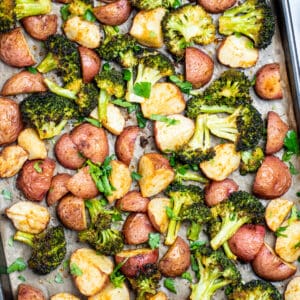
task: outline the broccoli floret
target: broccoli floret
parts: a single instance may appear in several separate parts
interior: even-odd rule
[[[208,183],[208,179],[202,175],[200,173],[193,170],[187,165],[183,165],[177,164],[177,165],[173,167],[173,168],[175,172],[175,181],[181,183],[184,181],[193,181],[203,183]]]
[[[246,282],[248,283],[242,285],[242,284],[232,288],[227,296],[229,300],[237,300],[235,299],[244,300],[248,300],[252,299],[261,300],[281,300],[283,299],[281,295],[274,285],[273,286],[270,282],[266,282],[261,280],[253,280],[249,282]]]
[[[78,108],[74,101],[64,97],[48,92],[46,93],[39,93],[31,95],[23,100],[20,104],[20,108],[23,118],[24,122],[29,124],[36,128],[38,132],[41,139],[46,139],[58,135],[70,119],[78,117]]]
[[[68,10],[72,16],[76,15],[78,16],[82,16],[86,13],[84,12],[88,11],[88,10],[92,12],[93,10],[93,1],[91,0],[72,0],[68,6]]]
[[[141,10],[149,10],[154,9],[160,7],[171,8],[175,8],[179,6],[178,0],[133,0],[132,3],[133,6]]]
[[[235,70],[228,70],[223,72],[220,77],[213,81],[211,85],[200,95],[192,97],[187,103],[187,116],[191,118],[195,118],[201,113],[217,113],[222,112],[229,113],[233,113],[234,109],[241,105],[251,104],[252,100],[249,92],[250,88],[253,84],[247,77],[243,72]]]
[[[264,160],[264,154],[263,150],[259,147],[257,147],[252,150],[246,151],[242,151],[241,154],[241,161],[239,170],[241,175],[246,175],[247,173],[251,173],[256,172],[261,165],[263,160]]]
[[[164,38],[165,43],[169,51],[176,56],[180,57],[184,56],[185,48],[194,43],[206,45],[214,41],[216,32],[214,24],[211,16],[199,5],[186,4],[172,11],[167,13],[164,17],[162,23]]]
[[[8,31],[15,27],[17,21],[28,16],[41,15],[50,13],[52,8],[51,0],[1,0],[0,7],[0,34]]]
[[[172,200],[171,213],[167,211],[169,216],[170,220],[168,227],[167,234],[165,241],[165,245],[172,245],[176,239],[181,225],[181,221],[180,216],[186,207],[190,207],[194,203],[204,203],[204,195],[203,191],[200,187],[193,185],[183,185],[179,183],[175,182],[167,188],[166,193]]]
[[[225,11],[223,15],[219,19],[219,33],[226,35],[230,35],[234,33],[239,33],[247,36],[254,41],[255,47],[260,48],[265,48],[270,45],[275,31],[275,19],[271,7],[267,4],[265,0],[246,0],[245,2],[239,5],[229,9]]]
[[[209,227],[210,234],[212,238],[210,242],[212,248],[217,249],[225,243],[228,239],[232,237],[237,230],[243,225],[247,223],[257,224],[258,223],[263,223],[264,217],[265,208],[257,198],[250,194],[244,191],[238,191],[230,194],[227,200],[218,204],[211,208],[211,213],[213,218]]]
[[[30,246],[32,249],[31,257],[28,261],[29,268],[33,270],[36,274],[44,275],[49,273],[60,265],[64,258],[66,254],[66,242],[63,228],[62,226],[58,226],[49,229],[39,234],[33,235],[33,234],[17,231],[14,236],[14,240],[24,243]]]
[[[208,247],[204,246],[200,246],[200,247],[193,251],[194,260],[197,264],[199,270],[197,276],[198,274],[199,281],[196,283],[191,285],[192,292],[190,296],[190,300],[210,300],[216,291],[228,285],[232,285],[234,286],[240,283],[241,279],[241,276],[237,268],[233,262],[229,259],[219,250],[215,251]]]

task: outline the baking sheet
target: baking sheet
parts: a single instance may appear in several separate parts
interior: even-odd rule
[[[254,100],[254,104],[265,117],[267,112],[270,110],[276,111],[284,120],[288,122],[291,128],[296,128],[293,110],[293,103],[289,86],[288,81],[285,58],[280,37],[278,26],[271,46],[264,50],[260,50],[260,55],[259,60],[256,66],[244,72],[251,78],[261,66],[267,63],[280,62],[282,80],[284,92],[284,99],[276,101],[261,101],[252,91],[252,96]],[[69,292],[80,297],[82,299],[86,299],[79,294],[76,288],[73,284],[67,270],[61,267],[46,276],[38,276],[34,274],[28,269],[20,273],[16,272],[9,275],[13,293],[15,296],[17,287],[21,282],[19,275],[24,276],[27,282],[41,289],[47,298],[59,292]],[[0,194],[0,228],[7,265],[9,265],[19,257],[23,257],[26,261],[30,255],[30,249],[16,242],[13,246],[9,246],[8,241],[13,235],[15,230],[10,221],[3,216],[4,210],[16,202],[24,199],[23,195],[15,187],[15,178],[10,179],[0,179],[0,192],[4,189],[8,190],[12,193],[13,197],[11,201],[5,200]],[[151,152],[155,149],[151,124],[148,122],[147,126],[142,132],[140,138],[146,138],[149,142],[145,148],[141,147],[138,139],[136,145],[135,156],[131,166],[133,171],[136,167],[136,163],[142,152]],[[170,300],[182,300],[187,299],[190,293],[189,284],[185,279],[176,278],[177,294],[168,293]],[[238,182],[241,190],[250,191],[253,175],[248,175],[242,178],[237,171],[230,177]],[[69,257],[73,250],[84,245],[76,242],[76,233],[69,230],[65,230],[68,243],[66,259]],[[204,47],[199,47],[206,51],[214,58],[215,64],[214,78],[218,77],[219,74],[226,69],[216,61],[215,50],[215,45],[211,45]],[[0,62],[0,86],[14,73],[18,72],[19,69],[11,68]],[[296,193],[298,190],[300,179],[299,175],[293,177],[293,186],[284,197],[290,200],[297,201]],[[238,264],[244,281],[248,281],[255,277],[249,264]],[[43,51],[35,41],[26,35],[35,58],[39,61],[43,56]],[[5,295],[2,299],[14,299],[7,292],[9,283],[2,281]],[[50,226],[56,225],[58,222],[55,215],[55,210],[52,206],[50,209],[52,216]],[[53,158],[53,140],[47,142],[48,155]],[[56,274],[61,274],[64,279],[64,284],[59,284],[54,282]],[[218,292],[213,299],[226,299],[222,292]],[[276,284],[282,293],[286,283],[282,282]],[[126,126],[134,124],[136,119],[127,118]],[[53,11],[59,13],[60,5],[53,3]],[[63,172],[67,171],[57,163],[56,172]],[[110,135],[110,150],[113,151],[114,137]],[[160,249],[160,257],[165,253],[166,247],[162,246]],[[19,103],[23,96],[12,97]],[[273,243],[271,235],[266,238],[271,245]],[[0,265],[4,264],[3,258],[0,252]],[[182,228],[180,234],[185,237],[185,229]],[[295,162],[296,167],[300,167],[298,162]],[[122,26],[122,30],[126,30],[126,26]],[[46,206],[45,201],[40,204]],[[280,158],[282,153],[277,154]],[[166,292],[164,287],[160,288]],[[136,187],[132,185],[132,190]],[[126,114],[125,109],[122,113]]]

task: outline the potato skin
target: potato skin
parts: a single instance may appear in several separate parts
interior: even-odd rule
[[[228,241],[229,246],[232,252],[241,260],[245,262],[249,262],[253,260],[260,249],[264,242],[265,231],[265,227],[261,225],[246,224],[241,227],[238,230]]]
[[[187,270],[190,265],[190,250],[189,246],[181,237],[177,237],[174,243],[168,250],[162,258],[159,263],[159,269],[164,276],[169,277],[174,277],[179,276],[184,272]]]
[[[124,235],[126,245],[127,244],[132,245],[136,245],[144,243],[148,241],[150,232],[151,233],[156,231],[155,230],[152,225],[147,215],[143,213],[131,213],[127,218],[123,226],[122,230]]]
[[[147,210],[148,216],[154,228],[161,233],[166,233],[167,229],[168,229],[169,219],[166,212],[166,207],[169,207],[171,202],[169,198],[162,198],[158,197],[160,198],[154,198],[149,202]]]
[[[227,178],[222,181],[211,181],[205,188],[205,201],[207,205],[211,207],[212,206],[216,205],[221,202],[227,199],[229,195],[233,192],[238,191],[239,187],[235,181],[231,179]]]
[[[197,0],[197,3],[203,7],[207,12],[212,13],[214,14],[221,13],[228,9],[235,4],[237,0]]]
[[[17,186],[23,193],[28,200],[35,201],[42,201],[50,187],[55,167],[55,161],[51,159],[47,158],[44,160],[37,160],[27,161],[23,166],[21,170],[17,179]],[[38,165],[41,171],[35,169]]]
[[[287,192],[291,186],[292,180],[291,174],[287,165],[278,158],[274,156],[267,156],[264,160],[261,166],[257,171],[253,186],[253,193],[259,197],[266,199],[272,199],[277,198],[281,196]]]
[[[0,112],[1,110],[0,119],[0,146],[14,142],[17,138],[23,126],[22,119],[20,111],[19,106],[16,102],[7,98],[4,98],[0,97]]]
[[[149,198],[143,197],[140,192],[136,191],[130,191],[124,196],[116,202],[116,207],[123,211],[132,212],[140,212],[144,213],[147,212],[148,203],[150,202]]]
[[[21,284],[18,286],[17,299],[18,300],[46,300],[46,299],[41,290],[32,286],[28,284]]]
[[[58,201],[70,191],[67,188],[67,183],[68,181],[71,177],[71,175],[66,173],[59,173],[61,174],[57,174],[52,178],[50,188],[48,192],[46,201],[47,201],[48,206],[50,206],[54,204]]]

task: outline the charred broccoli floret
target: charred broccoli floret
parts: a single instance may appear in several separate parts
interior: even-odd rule
[[[252,281],[245,283],[247,284],[242,284],[232,288],[227,296],[229,300],[237,300],[235,299],[244,300],[248,300],[252,299],[261,300],[281,300],[283,299],[276,287],[269,282],[267,282],[260,280],[252,280]]]
[[[255,149],[247,151],[242,151],[241,154],[241,162],[239,170],[241,175],[246,175],[247,173],[251,173],[256,172],[261,165],[263,160],[264,160],[264,154],[263,150],[259,147],[256,147]]]
[[[93,7],[93,1],[91,0],[72,0],[68,5],[68,10],[71,15],[82,16],[87,12],[85,11],[91,11],[92,13]]]
[[[211,238],[210,244],[213,249],[217,249],[221,246],[243,225],[247,223],[257,224],[258,223],[262,223],[264,219],[265,208],[257,198],[250,194],[244,191],[238,191],[230,194],[227,200],[218,204],[211,208],[212,218],[213,218],[209,227]]]
[[[203,94],[192,97],[187,103],[187,116],[191,118],[195,118],[201,113],[217,113],[222,112],[229,113],[233,113],[234,109],[241,105],[250,104],[252,100],[249,92],[250,88],[253,84],[247,77],[243,72],[235,70],[228,70],[223,72],[220,77],[213,81],[211,85],[204,90]]]
[[[190,300],[210,300],[216,291],[228,285],[232,285],[234,286],[240,283],[241,279],[241,276],[237,268],[233,262],[229,259],[219,250],[215,251],[208,247],[204,246],[200,246],[200,247],[193,251],[193,255],[194,259],[197,264],[199,270],[197,273],[199,280],[197,283],[191,285],[192,292],[190,296]]]
[[[33,270],[36,274],[44,275],[49,273],[60,265],[64,258],[66,254],[66,242],[63,228],[62,226],[58,226],[49,229],[39,234],[35,235],[19,231],[18,230],[14,236],[14,240],[24,243],[30,246],[32,249],[31,257],[28,261],[29,268]]]
[[[230,35],[234,33],[240,33],[247,36],[254,41],[255,47],[260,48],[266,48],[270,44],[275,31],[275,19],[271,7],[267,4],[265,0],[246,0],[245,2],[237,6],[231,8],[225,11],[223,15],[219,19],[219,33],[226,35]]]
[[[215,37],[215,27],[211,16],[199,5],[187,4],[167,13],[164,17],[162,23],[164,38],[165,43],[169,51],[173,54],[178,57],[182,57],[185,51],[185,48],[194,43],[206,45],[214,41]]]
[[[64,97],[59,96],[50,92],[45,93],[39,93],[31,95],[23,100],[20,104],[20,108],[23,118],[24,122],[29,124],[36,128],[38,132],[41,139],[47,139],[59,134],[69,120],[78,116],[78,108],[74,101]]]
[[[177,0],[133,0],[132,3],[133,6],[141,10],[149,10],[154,9],[160,7],[171,8],[175,8],[179,6],[180,4],[181,3]]]

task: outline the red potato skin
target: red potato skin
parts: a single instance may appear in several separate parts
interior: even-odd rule
[[[207,12],[215,14],[217,13],[221,13],[228,9],[232,6],[238,1],[236,0],[197,0],[197,3],[203,7]]]
[[[69,133],[64,133],[59,139],[56,143],[54,149],[56,157],[60,164],[66,168],[75,170],[81,167],[84,163],[86,159],[81,155],[79,150],[78,148],[73,142],[71,138]]]
[[[208,186],[205,187],[205,201],[207,205],[211,207],[212,206],[216,205],[221,202],[227,199],[229,195],[233,192],[234,192],[238,191],[239,187],[236,182],[231,179],[228,178],[220,182],[214,181],[210,182]]]
[[[143,197],[140,192],[136,191],[130,191],[123,197],[116,202],[116,207],[123,211],[132,212],[139,212],[146,213],[148,204],[150,202],[149,198]]]
[[[46,300],[45,296],[43,295],[42,291],[30,285],[26,284],[20,284],[18,287],[18,291],[17,300]]]
[[[67,183],[68,181],[71,177],[71,175],[66,173],[61,173],[56,175],[52,178],[52,179],[49,191],[48,192],[46,201],[49,206],[53,205],[69,192],[67,188]]]
[[[277,198],[281,196],[287,192],[291,186],[292,180],[291,174],[287,165],[278,158],[274,156],[267,156],[264,160],[261,166],[257,171],[253,186],[253,193],[259,197],[266,199],[272,199]]]
[[[52,179],[56,164],[54,160],[47,158],[44,160],[37,160],[27,161],[23,166],[21,170],[17,179],[17,186],[24,194],[27,199],[33,201],[42,201],[49,189],[51,184],[51,179]],[[37,162],[40,169],[42,170],[40,172],[36,170]]]
[[[265,232],[265,227],[261,225],[246,224],[239,228],[239,229],[228,241],[229,246],[232,252],[241,260],[245,262],[249,262],[253,260],[259,251],[262,246],[264,242]]]
[[[101,65],[101,61],[99,57],[96,53],[96,52],[91,49],[81,46],[78,47],[78,48],[80,56],[83,79],[84,84],[85,83],[90,83],[99,72],[100,70]]]
[[[0,117],[0,146],[14,142],[17,138],[23,127],[22,119],[18,103],[14,101],[7,98],[4,98],[0,97],[0,112],[1,110]]]

